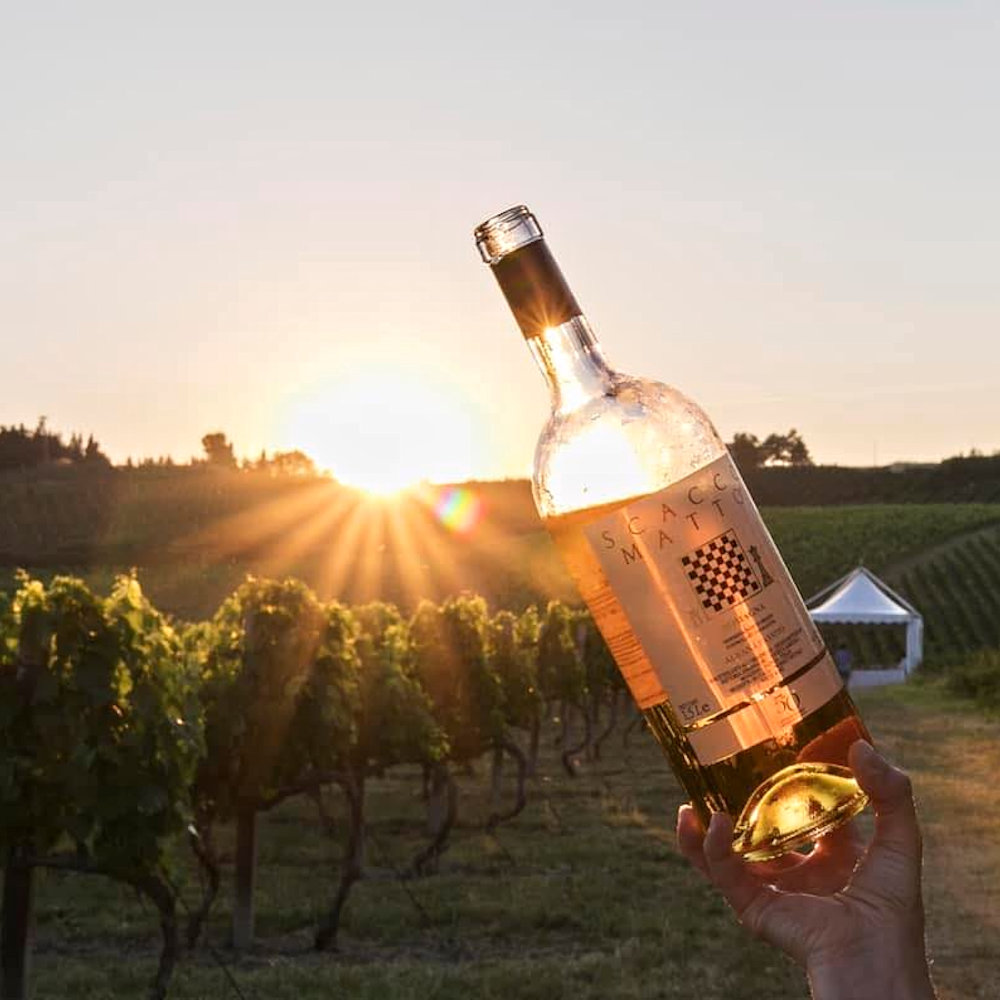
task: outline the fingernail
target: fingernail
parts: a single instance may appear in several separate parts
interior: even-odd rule
[[[883,770],[889,767],[888,763],[874,748],[870,743],[864,740],[860,740],[853,744],[858,761],[861,765],[870,769],[876,769]]]
[[[732,839],[728,828],[730,821],[726,814],[722,812],[716,812],[711,815],[704,846],[706,857],[711,857],[718,861],[728,856],[732,849]]]

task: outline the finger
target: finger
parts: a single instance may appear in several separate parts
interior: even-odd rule
[[[919,859],[921,851],[921,841],[910,780],[906,774],[891,765],[866,741],[860,740],[851,745],[848,756],[849,763],[861,788],[868,794],[876,814],[876,828],[873,847],[888,848]]]
[[[688,804],[684,804],[678,809],[677,830],[677,839],[679,848],[683,856],[698,870],[708,878],[708,870],[703,851],[705,832],[695,810]]]
[[[856,870],[847,892],[855,896],[866,896],[880,903],[888,903],[898,907],[919,906],[920,892],[921,841],[909,778],[902,772],[890,765],[867,744],[859,742],[850,747],[849,759],[859,784],[870,795],[876,814],[875,835],[865,857]]]
[[[852,821],[839,827],[819,840],[810,856],[811,863],[830,869],[835,868],[844,874],[844,883],[864,855],[867,844],[858,824]]]
[[[852,856],[856,860],[864,853],[865,841],[858,824],[854,820],[843,824],[821,838],[816,845],[816,850],[825,854],[840,856]]]
[[[731,817],[723,813],[714,813],[704,840],[703,851],[710,879],[721,892],[740,920],[751,924],[750,929],[756,932],[759,915],[765,907],[767,900],[776,893],[775,889],[754,876],[747,863],[733,852],[732,845],[733,826]]]
[[[759,881],[778,883],[791,872],[796,871],[806,864],[811,856],[792,851],[769,861],[755,862],[746,862],[749,872]]]
[[[832,895],[846,887],[864,850],[864,844],[857,829],[851,829],[855,824],[848,824],[819,840],[809,855],[798,855],[798,863],[778,875],[773,881],[782,891],[804,892],[819,896]]]
[[[779,947],[803,965],[809,954],[810,942],[815,936],[818,927],[824,926],[829,920],[831,901],[807,895],[787,894],[753,876],[753,869],[759,867],[745,861],[732,851],[732,820],[727,814],[713,814],[704,843],[704,852],[711,879],[735,912],[740,922],[749,932]]]
[[[686,859],[704,875],[709,878],[709,873],[703,850],[705,831],[695,810],[687,803],[680,807],[678,812],[677,835],[679,849]],[[787,872],[807,862],[807,856],[794,853],[790,853],[769,861],[752,863],[749,870],[757,881],[778,881]]]

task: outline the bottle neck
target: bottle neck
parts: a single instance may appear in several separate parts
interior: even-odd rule
[[[517,206],[488,220],[476,230],[477,245],[484,260],[488,263],[550,389],[554,410],[572,409],[590,398],[604,394],[611,385],[613,373],[605,361],[597,340],[544,239],[541,227],[525,206]]]
[[[527,338],[528,346],[549,387],[553,409],[559,411],[571,410],[581,405],[589,399],[603,395],[611,388],[614,373],[605,360],[600,346],[585,317],[578,315],[557,326],[546,328],[536,335]]]
[[[581,315],[582,311],[545,242],[539,235],[515,249],[505,252],[492,263],[491,268],[503,294],[524,336],[529,339]]]

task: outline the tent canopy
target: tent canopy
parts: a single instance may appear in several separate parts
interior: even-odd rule
[[[921,663],[923,619],[913,606],[864,567],[858,567],[805,602],[812,618],[816,623],[870,624],[905,625],[907,629],[907,650],[902,667],[904,675]]]
[[[864,567],[859,567],[810,599],[807,605],[814,620],[823,622],[893,624],[905,624],[912,619],[921,617],[912,606]]]

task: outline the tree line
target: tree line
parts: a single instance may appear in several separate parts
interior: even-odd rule
[[[487,829],[513,818],[524,808],[543,723],[558,711],[563,767],[574,775],[580,754],[598,754],[627,698],[608,649],[588,616],[558,602],[520,612],[490,611],[481,597],[466,595],[420,605],[409,618],[385,602],[353,607],[321,601],[300,581],[247,579],[209,621],[174,626],[151,604],[133,576],[120,576],[107,597],[96,596],[80,579],[58,577],[48,584],[22,573],[15,594],[0,594],[0,843],[5,865],[1,951],[4,1000],[26,997],[33,872],[43,867],[114,879],[131,886],[154,904],[163,945],[149,995],[163,998],[183,942],[194,947],[221,885],[221,860],[214,844],[219,823],[234,824],[236,835],[232,944],[243,949],[253,941],[257,816],[294,796],[308,796],[328,827],[330,790],[341,793],[343,847],[338,873],[330,872],[330,903],[313,934],[317,949],[334,946],[345,904],[365,865],[366,789],[390,768],[410,764],[420,775],[430,834],[409,865],[414,878],[434,872],[456,820],[457,800],[453,771],[484,757],[491,768]],[[180,838],[187,839],[204,875],[202,897],[181,928],[172,848]],[[508,763],[513,770],[513,797],[501,781]],[[576,738],[565,727],[571,714],[578,719]],[[597,731],[601,707],[608,706],[605,724]]]
[[[814,464],[808,448],[798,431],[792,427],[786,434],[772,433],[762,440],[753,434],[745,432],[737,432],[732,441],[727,445],[738,467],[744,472],[761,468],[810,466]]]
[[[15,426],[0,426],[0,469],[18,469],[31,468],[55,462],[74,464],[85,463],[110,466],[110,462],[92,434],[84,441],[82,434],[74,433],[65,441],[61,433],[51,431],[43,415],[33,430],[22,424]],[[233,444],[223,431],[211,431],[201,438],[203,458],[192,462],[214,468],[265,471],[275,475],[317,475],[317,469],[314,460],[301,450],[277,451],[270,455],[264,450],[255,458],[238,459]],[[797,430],[792,429],[784,434],[772,433],[761,439],[751,433],[737,432],[728,446],[737,464],[743,471],[765,467],[800,467],[814,464],[808,449]],[[127,460],[127,467],[173,467],[177,464],[169,455],[157,459]]]
[[[74,433],[65,441],[63,435],[48,429],[46,417],[42,416],[32,430],[22,424],[15,426],[0,426],[0,470],[33,468],[50,463],[60,463],[92,467],[110,467],[110,462],[93,436],[89,435],[85,442],[81,434]]]
[[[74,432],[66,439],[62,433],[50,430],[46,417],[42,415],[32,429],[24,424],[6,426],[0,425],[0,471],[33,469],[54,464],[87,468],[110,468],[112,464],[92,433],[85,440],[82,434]],[[233,445],[223,432],[211,432],[202,437],[203,458],[190,463],[214,468],[262,471],[274,475],[317,475],[315,462],[301,450],[277,451],[269,455],[264,449],[255,459],[244,458],[241,462],[236,458]],[[169,456],[136,460],[130,457],[125,464],[125,468],[175,468],[178,464]]]

